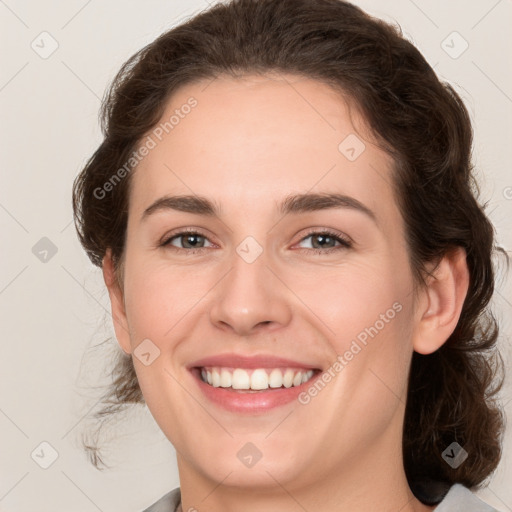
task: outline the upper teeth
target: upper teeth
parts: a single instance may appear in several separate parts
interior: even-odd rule
[[[288,389],[293,386],[297,386],[308,381],[313,375],[313,370],[296,370],[288,368],[283,370],[278,368],[272,369],[261,369],[247,370],[239,368],[224,368],[215,367],[211,368],[201,368],[201,379],[214,387],[220,387],[236,389],[244,389],[261,390],[271,388],[279,388],[283,386]]]

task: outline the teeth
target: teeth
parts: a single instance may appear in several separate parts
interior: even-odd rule
[[[314,374],[313,370],[296,370],[289,368],[283,370],[278,368],[272,369],[261,369],[247,370],[239,368],[234,369],[230,368],[201,368],[201,379],[214,387],[230,388],[240,390],[264,390],[269,388],[276,388],[298,386],[308,381]]]
[[[232,376],[232,389],[250,389],[250,379],[249,375],[245,370],[241,369],[234,369]]]
[[[289,369],[287,369],[283,377],[283,383],[284,387],[289,388],[292,386],[293,382],[294,373],[293,370]]]
[[[212,374],[212,383],[213,387],[219,387],[220,385],[220,377],[219,372],[215,369],[213,369]]]
[[[277,388],[282,387],[283,383],[283,377],[282,372],[278,369],[273,369],[270,374],[269,379],[269,387],[273,388]]]
[[[230,372],[225,369],[222,369],[220,375],[220,386],[223,387],[231,387],[232,383],[232,377]]]
[[[294,377],[292,383],[293,381],[293,386],[297,386],[301,384],[302,382],[302,374],[301,372],[297,372]]]
[[[252,374],[250,380],[250,385],[251,389],[256,390],[268,389],[269,385],[269,377],[265,370],[261,369],[256,369]]]

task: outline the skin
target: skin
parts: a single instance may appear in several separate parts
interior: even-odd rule
[[[402,463],[401,444],[409,365],[413,351],[428,354],[438,349],[455,329],[470,279],[463,249],[448,253],[435,269],[433,278],[415,296],[402,219],[391,189],[393,160],[374,144],[357,109],[324,83],[291,75],[268,75],[224,78],[187,85],[173,95],[161,120],[165,120],[192,95],[199,103],[140,163],[133,176],[121,287],[117,285],[110,252],[104,257],[103,272],[110,296],[117,340],[124,351],[131,355],[143,339],[150,339],[161,353],[148,367],[133,357],[139,383],[151,413],[177,452],[183,510],[249,512],[265,510],[382,511],[419,511],[434,510],[415,499],[408,486]],[[323,369],[330,367],[338,354],[344,354],[358,334],[371,326],[396,302],[403,308],[306,406],[296,401],[261,414],[243,415],[221,409],[203,396],[186,366],[199,358],[230,352],[251,355],[268,353],[309,363]],[[290,193],[341,193],[357,199],[373,211],[377,222],[355,209],[336,208],[282,216],[276,206]],[[163,209],[141,220],[142,212],[157,199],[165,195],[192,194],[209,198],[221,207],[219,218]],[[199,253],[191,254],[186,237],[174,239],[173,246],[159,246],[159,242],[184,228],[197,228],[206,238],[198,238]],[[329,241],[323,249],[308,229],[332,229],[354,242],[350,249]],[[349,134],[357,134],[367,149],[352,163],[337,148]],[[264,249],[261,255],[249,265],[235,249],[249,235]],[[249,469],[236,456],[247,442],[253,443],[264,456]]]

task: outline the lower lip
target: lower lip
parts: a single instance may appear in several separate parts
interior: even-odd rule
[[[289,388],[279,388],[250,392],[243,390],[233,390],[230,388],[214,387],[204,382],[199,375],[200,369],[195,368],[190,370],[198,384],[199,388],[208,399],[214,403],[232,412],[243,413],[262,413],[297,400],[300,393],[309,388],[321,372],[315,373],[310,380],[298,386],[293,386]]]

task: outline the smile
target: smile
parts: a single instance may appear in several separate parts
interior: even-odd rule
[[[249,356],[231,353],[227,353],[208,357],[195,361],[188,367],[203,397],[213,405],[235,413],[262,414],[270,411],[275,408],[290,405],[297,401],[299,394],[312,384],[322,374],[321,365],[312,365],[299,361],[286,358],[277,357],[271,354],[262,354]]]
[[[200,373],[202,381],[213,387],[220,387],[235,390],[247,390],[258,391],[270,389],[289,388],[299,386],[309,381],[314,376],[314,371],[305,369],[279,368],[262,368],[250,369],[218,367],[202,367]]]

